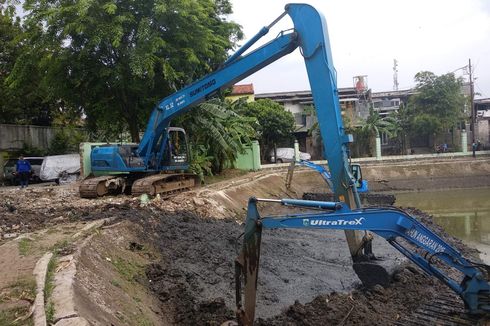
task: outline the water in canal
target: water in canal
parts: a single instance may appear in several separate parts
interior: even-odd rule
[[[415,207],[434,216],[435,221],[444,228],[450,234],[462,240],[468,245],[476,248],[482,252],[481,257],[487,264],[490,264],[490,188],[485,188],[481,189],[461,189],[418,192],[396,193],[396,206]]]

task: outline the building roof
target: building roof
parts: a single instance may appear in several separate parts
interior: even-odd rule
[[[476,99],[474,100],[475,104],[490,104],[490,98],[483,98],[479,99]]]
[[[372,98],[385,98],[404,97],[409,96],[415,94],[415,90],[413,89],[408,89],[406,90],[391,91],[379,92],[372,92]]]
[[[231,94],[229,95],[247,95],[254,94],[254,90],[252,82],[251,84],[233,85]]]
[[[306,90],[304,91],[296,91],[280,92],[268,93],[256,94],[255,97],[257,99],[271,99],[275,101],[280,103],[289,102],[294,102],[302,104],[312,104],[313,102],[312,94],[310,90]],[[354,87],[348,87],[346,88],[338,88],[339,99],[347,101],[352,100],[358,100],[356,91]]]

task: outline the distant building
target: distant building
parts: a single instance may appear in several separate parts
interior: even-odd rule
[[[233,102],[243,97],[247,97],[246,101],[249,102],[253,102],[254,100],[254,91],[253,84],[242,84],[240,85],[234,85],[230,94],[225,97]]]
[[[476,127],[476,133],[475,138],[481,141],[485,149],[490,148],[490,98],[486,98],[484,99],[476,99],[474,102],[476,114],[476,121],[475,119]]]
[[[406,106],[408,102],[409,97],[415,93],[413,89],[404,90],[381,92],[373,92],[371,95],[371,99],[373,106],[374,110],[378,112],[381,117],[385,117],[394,112],[397,112],[402,104]]]
[[[394,112],[398,111],[401,105],[406,105],[410,96],[414,94],[413,90],[404,90],[381,92],[372,92],[367,86],[367,76],[356,76],[354,79],[354,87],[338,88],[339,99],[343,117],[353,126],[360,126],[368,118],[369,112],[369,107],[372,105],[375,111],[379,112],[380,116],[384,117]],[[270,99],[283,105],[289,111],[293,113],[296,123],[296,130],[295,135],[299,142],[301,150],[308,152],[316,158],[321,155],[318,142],[314,138],[310,136],[308,132],[316,121],[316,117],[312,115],[305,109],[314,105],[311,91],[293,91],[291,92],[282,92],[258,94],[254,95],[256,99]],[[386,134],[381,134],[382,149],[389,150],[393,145]]]
[[[311,91],[292,91],[290,92],[280,92],[256,94],[254,99],[270,99],[283,105],[285,109],[291,112],[294,116],[296,125],[295,132],[295,136],[298,141],[300,146],[300,150],[310,153],[313,159],[321,159],[321,149],[316,139],[309,134],[310,130],[316,122],[316,116],[310,113],[309,108],[313,108],[314,105]],[[339,88],[338,90],[342,115],[346,116],[350,122],[355,125],[360,123],[364,119],[366,119],[369,113],[369,91],[359,94],[354,86],[348,88]]]

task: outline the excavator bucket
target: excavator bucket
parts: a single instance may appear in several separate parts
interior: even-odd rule
[[[244,240],[242,250],[235,261],[235,276],[237,316],[238,324],[247,326],[253,324],[255,313],[256,292],[259,266],[262,226],[259,220],[259,215],[254,197],[249,200],[244,236]],[[242,306],[242,297],[246,298]],[[244,284],[243,295],[242,294],[242,283]]]

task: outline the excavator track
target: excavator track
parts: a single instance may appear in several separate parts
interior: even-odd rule
[[[470,315],[465,312],[463,301],[458,296],[451,292],[445,291],[446,292],[439,293],[429,302],[423,305],[411,313],[401,318],[395,325],[400,326],[419,326],[436,325],[459,326],[484,325],[481,317]]]
[[[124,179],[120,177],[116,176],[100,176],[83,180],[80,185],[79,188],[80,197],[85,198],[94,198],[101,197],[107,194],[112,190],[114,190],[118,187],[124,190]]]
[[[159,194],[164,197],[170,196],[176,193],[191,189],[197,186],[198,184],[196,175],[189,173],[174,173],[170,174],[159,174],[153,175],[139,179],[133,182],[131,192],[133,196],[138,196],[143,194],[147,194],[153,196]]]

